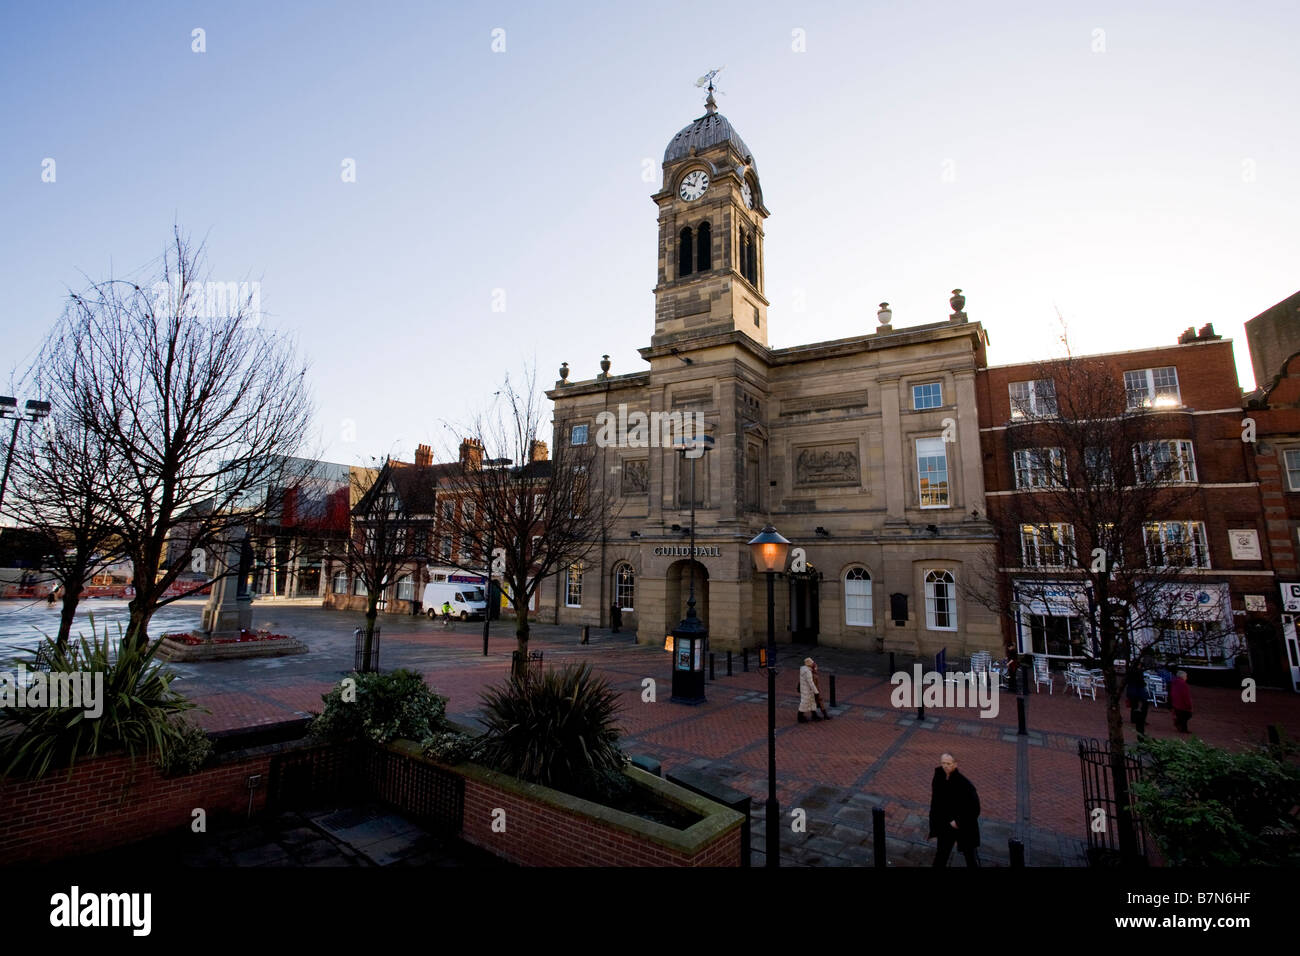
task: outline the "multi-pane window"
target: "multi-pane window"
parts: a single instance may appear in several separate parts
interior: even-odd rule
[[[916,453],[920,508],[947,508],[950,504],[946,444],[941,438],[916,439]]]
[[[1086,647],[1087,626],[1083,618],[1076,616],[1054,616],[1030,614],[1028,620],[1030,631],[1032,653],[1055,657],[1086,657]]]
[[[1208,662],[1210,655],[1209,629],[1206,622],[1182,620],[1163,620],[1156,623],[1156,629],[1159,636],[1154,646],[1158,652],[1181,661],[1193,661]]]
[[[444,522],[449,523],[453,522],[455,506],[453,501],[444,501],[442,505],[442,517]]]
[[[912,387],[914,409],[919,410],[941,407],[943,403],[942,396],[942,384],[937,382],[915,385]]]
[[[1085,447],[1084,459],[1087,475],[1085,483],[1091,487],[1110,486],[1114,484],[1114,469],[1109,448],[1100,446]]]
[[[872,587],[870,575],[865,568],[855,567],[849,569],[845,576],[844,586],[846,625],[869,627],[873,625]]]
[[[932,570],[927,573],[925,580],[925,592],[927,627],[931,630],[956,630],[956,616],[954,579],[952,573],[946,570]]]
[[[1132,409],[1148,407],[1174,407],[1181,404],[1176,368],[1171,366],[1157,368],[1127,371],[1123,374],[1128,408]]]
[[[1065,523],[1049,523],[1037,525],[1028,524],[1022,525],[1020,531],[1024,567],[1072,568],[1075,564],[1075,546],[1073,525]]]
[[[580,607],[582,603],[583,575],[583,568],[581,562],[569,566],[566,578],[565,600],[568,607]]]
[[[353,594],[359,596],[368,596],[368,590],[363,580],[358,577],[353,581]]]
[[[1162,521],[1144,524],[1144,536],[1149,564],[1155,567],[1187,567],[1210,568],[1209,554],[1203,521]]]
[[[1015,450],[1013,454],[1015,485],[1017,489],[1047,487],[1055,487],[1064,484],[1066,479],[1063,449],[1058,447]]]
[[[1145,482],[1195,483],[1197,476],[1192,442],[1185,440],[1160,440],[1135,444],[1133,452],[1136,474]]]
[[[441,538],[440,553],[442,560],[447,561],[451,561],[453,550],[453,540],[451,536],[445,536]]]
[[[1016,419],[1053,416],[1057,414],[1057,402],[1054,382],[1048,379],[1009,383],[1011,418]]]
[[[396,587],[396,599],[409,601],[414,600],[414,581],[410,575],[406,575],[398,580]]]
[[[1287,450],[1284,454],[1284,458],[1287,475],[1288,487],[1289,491],[1300,491],[1300,449]]]
[[[346,571],[339,571],[334,574],[332,581],[332,591],[336,594],[346,594],[348,591],[348,581]]]
[[[1095,561],[1099,558],[1105,561],[1105,569],[1110,571],[1121,566],[1123,558],[1123,547],[1113,523],[1104,522],[1099,524],[1093,539],[1093,553],[1090,560]],[[1099,555],[1095,553],[1099,548],[1103,552]],[[1102,569],[1099,564],[1098,570]]]
[[[634,611],[635,583],[634,571],[631,565],[625,563],[618,566],[615,573],[615,597],[617,606],[623,611]]]
[[[574,446],[586,445],[588,440],[588,425],[584,424],[572,426],[570,444]]]

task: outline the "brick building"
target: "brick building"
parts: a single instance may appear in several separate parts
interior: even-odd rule
[[[1038,447],[1044,440],[1035,436],[1086,403],[1068,391],[1081,385],[1074,371],[1084,361],[1115,388],[1121,409],[1139,410],[1144,437],[1119,464],[1126,474],[1110,485],[1119,489],[1139,483],[1176,488],[1173,511],[1140,515],[1140,534],[1112,548],[1129,552],[1118,560],[1160,569],[1151,574],[1164,609],[1136,636],[1181,666],[1229,670],[1245,646],[1246,624],[1264,618],[1273,581],[1251,446],[1242,440],[1241,392],[1236,375],[1232,343],[1205,327],[1198,333],[1189,328],[1174,345],[1043,362],[988,367],[978,373],[979,412],[984,450],[984,477],[991,518],[1002,530],[998,558],[1001,593],[1011,613],[1004,621],[1006,644],[1017,652],[1043,654],[1057,662],[1088,657],[1093,648],[1078,565],[1105,536],[1104,530],[1073,527],[1065,523],[1020,524],[1031,496],[1059,495],[1056,468],[1076,496],[1103,469],[1091,450]],[[1120,475],[1111,462],[1107,452],[1106,475]]]

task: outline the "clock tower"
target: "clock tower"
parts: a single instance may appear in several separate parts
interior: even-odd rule
[[[764,295],[763,223],[768,215],[752,153],[725,117],[719,113],[710,84],[705,114],[678,132],[669,143],[663,160],[663,188],[653,198],[659,208],[658,268],[653,346],[666,345],[718,332],[740,331],[766,347],[768,302]]]

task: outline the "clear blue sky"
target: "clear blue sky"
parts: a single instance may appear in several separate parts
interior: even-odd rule
[[[768,207],[766,258],[772,345],[787,346],[874,331],[876,303],[890,301],[896,328],[944,318],[951,288],[965,289],[968,314],[989,329],[994,364],[1055,355],[1061,310],[1077,352],[1171,344],[1186,326],[1208,323],[1235,339],[1242,385],[1253,383],[1241,323],[1300,288],[1297,248],[1297,6],[1292,2],[1098,2],[1014,2],[536,4],[324,3],[8,3],[0,13],[0,179],[1,375],[24,365],[60,311],[68,287],[142,267],[161,253],[174,221],[206,243],[214,279],[259,279],[270,326],[295,331],[312,364],[323,451],[335,462],[452,443],[447,426],[487,403],[503,375],[535,360],[547,385],[566,359],[576,379],[591,378],[608,352],[616,374],[646,367],[636,353],[653,331],[658,164],[672,134],[704,111],[694,78],[722,65],[720,106],[754,152]],[[192,29],[206,30],[206,53],[192,52]],[[341,163],[355,159],[356,183],[341,182]],[[56,182],[41,182],[43,159],[55,159]],[[493,29],[505,29],[505,52],[492,52]],[[495,289],[505,290],[505,312],[492,311]],[[343,420],[356,421],[356,440],[344,440]]]

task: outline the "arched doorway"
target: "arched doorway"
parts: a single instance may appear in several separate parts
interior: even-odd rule
[[[820,625],[819,618],[819,584],[822,574],[809,564],[805,572],[787,574],[790,591],[789,599],[791,640],[795,643],[817,645]]]
[[[666,574],[666,603],[669,613],[669,626],[674,626],[685,617],[689,598],[692,567],[694,572],[695,606],[697,615],[707,626],[709,618],[709,601],[708,572],[706,567],[697,561],[681,560],[670,565]]]

